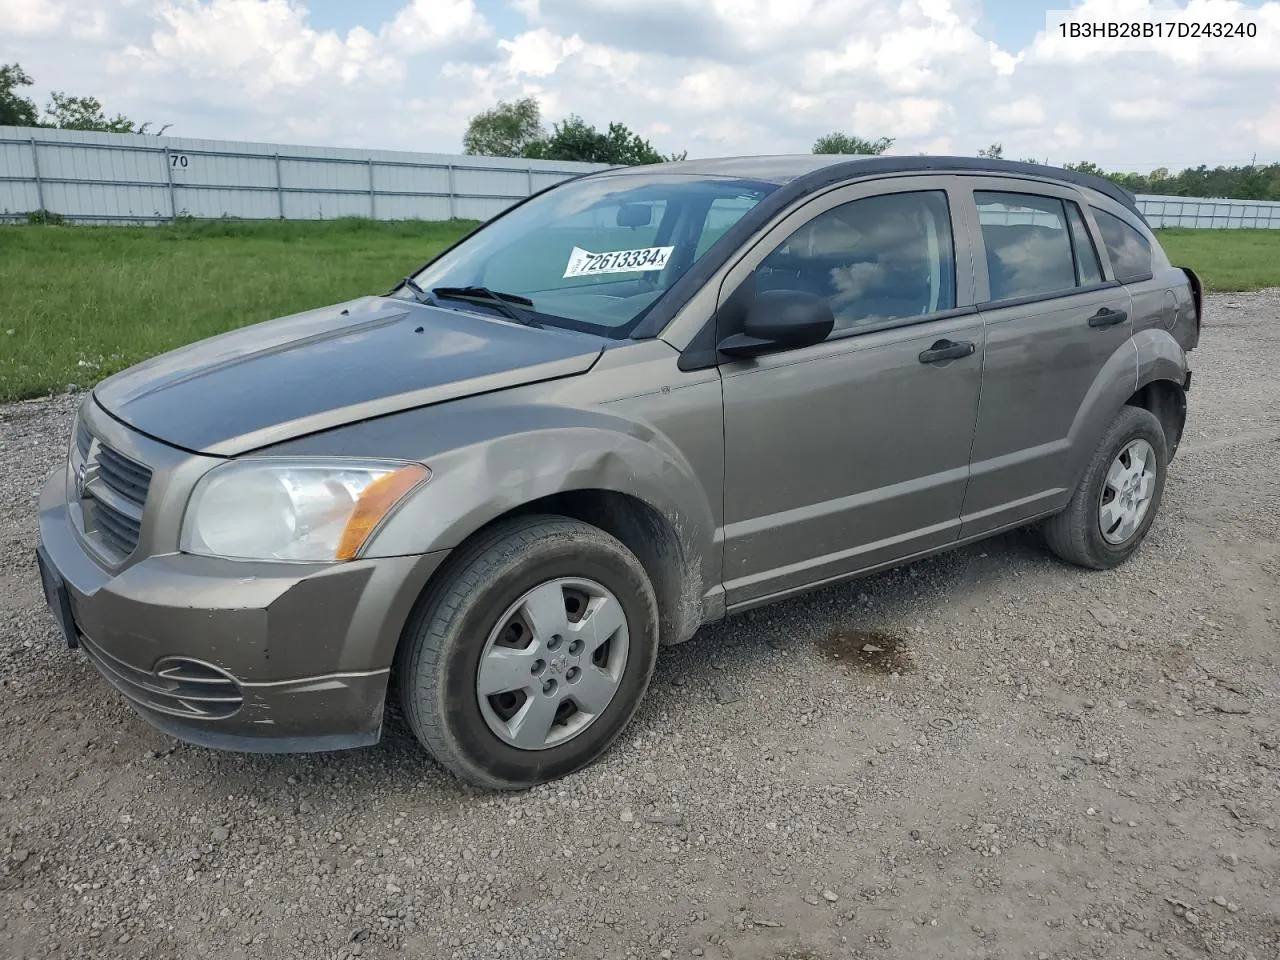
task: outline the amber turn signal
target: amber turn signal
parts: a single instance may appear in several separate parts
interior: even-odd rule
[[[382,476],[368,485],[361,493],[344,528],[336,550],[336,560],[350,560],[356,557],[372,532],[398,502],[410,491],[428,480],[431,475],[430,469],[418,463],[400,468]]]

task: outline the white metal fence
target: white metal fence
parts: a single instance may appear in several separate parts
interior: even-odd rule
[[[0,219],[23,219],[32,211],[46,210],[72,222],[121,223],[168,222],[176,217],[311,220],[353,215],[381,219],[489,219],[517,200],[562,179],[602,167],[594,164],[370,150],[312,147],[0,126]],[[1280,229],[1280,202],[1229,200],[1166,196],[1139,196],[1138,205],[1153,226]]]
[[[1173,196],[1143,195],[1138,197],[1138,206],[1153,227],[1185,227],[1207,229],[1236,229],[1247,228],[1280,229],[1280,202],[1245,200],[1228,200]]]
[[[390,151],[308,147],[0,126],[0,219],[25,218],[28,212],[45,210],[77,223],[159,223],[179,217],[306,220],[353,216],[381,219],[487,219],[536,190],[604,165]]]

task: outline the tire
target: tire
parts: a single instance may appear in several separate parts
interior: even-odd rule
[[[1110,569],[1126,561],[1140,546],[1154,521],[1163,494],[1168,462],[1167,442],[1162,426],[1152,413],[1142,408],[1125,405],[1106,432],[1089,463],[1073,496],[1065,510],[1044,523],[1043,534],[1049,549],[1066,562],[1093,569]],[[1123,454],[1127,454],[1131,462],[1147,448],[1151,455],[1150,496],[1131,530],[1127,527],[1135,512],[1128,505],[1141,500],[1146,484],[1143,478],[1128,474],[1134,484],[1130,498],[1116,500],[1113,484],[1107,478],[1115,463],[1124,468]],[[1117,503],[1117,508],[1108,510],[1103,497]],[[1123,517],[1117,526],[1114,522],[1116,517]]]
[[[618,540],[596,527],[564,517],[532,515],[501,522],[458,550],[440,580],[429,586],[406,628],[397,657],[398,690],[403,712],[417,738],[445,768],[464,781],[489,789],[514,790],[562,777],[595,761],[630,722],[650,681],[658,649],[658,607],[651,583],[637,558]],[[544,738],[539,732],[544,721],[551,723]]]

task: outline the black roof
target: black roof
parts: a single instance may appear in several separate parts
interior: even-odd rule
[[[1057,180],[1095,190],[1115,200],[1139,215],[1134,194],[1110,180],[1062,168],[1026,162],[970,157],[936,156],[861,156],[800,154],[687,160],[651,165],[614,168],[592,176],[605,176],[665,173],[698,176],[729,177],[781,184],[794,183],[805,191],[843,180],[888,174],[926,171],[983,173],[1031,176]]]
[[[798,154],[794,155],[748,156],[686,160],[647,165],[614,168],[602,173],[609,174],[679,174],[704,177],[711,176],[726,177],[784,184],[808,173],[838,164],[860,163],[870,158],[835,155]]]

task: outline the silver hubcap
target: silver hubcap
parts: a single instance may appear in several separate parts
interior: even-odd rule
[[[590,579],[562,578],[543,583],[526,593],[502,615],[486,642],[477,671],[476,690],[482,714],[491,731],[509,745],[526,750],[541,750],[559,745],[583,732],[603,713],[616,694],[627,664],[629,637],[625,614],[619,601],[607,588]]]
[[[1123,544],[1132,537],[1145,517],[1154,494],[1157,468],[1154,451],[1145,439],[1134,439],[1122,449],[1109,468],[1100,499],[1099,524],[1104,539],[1111,544]]]

